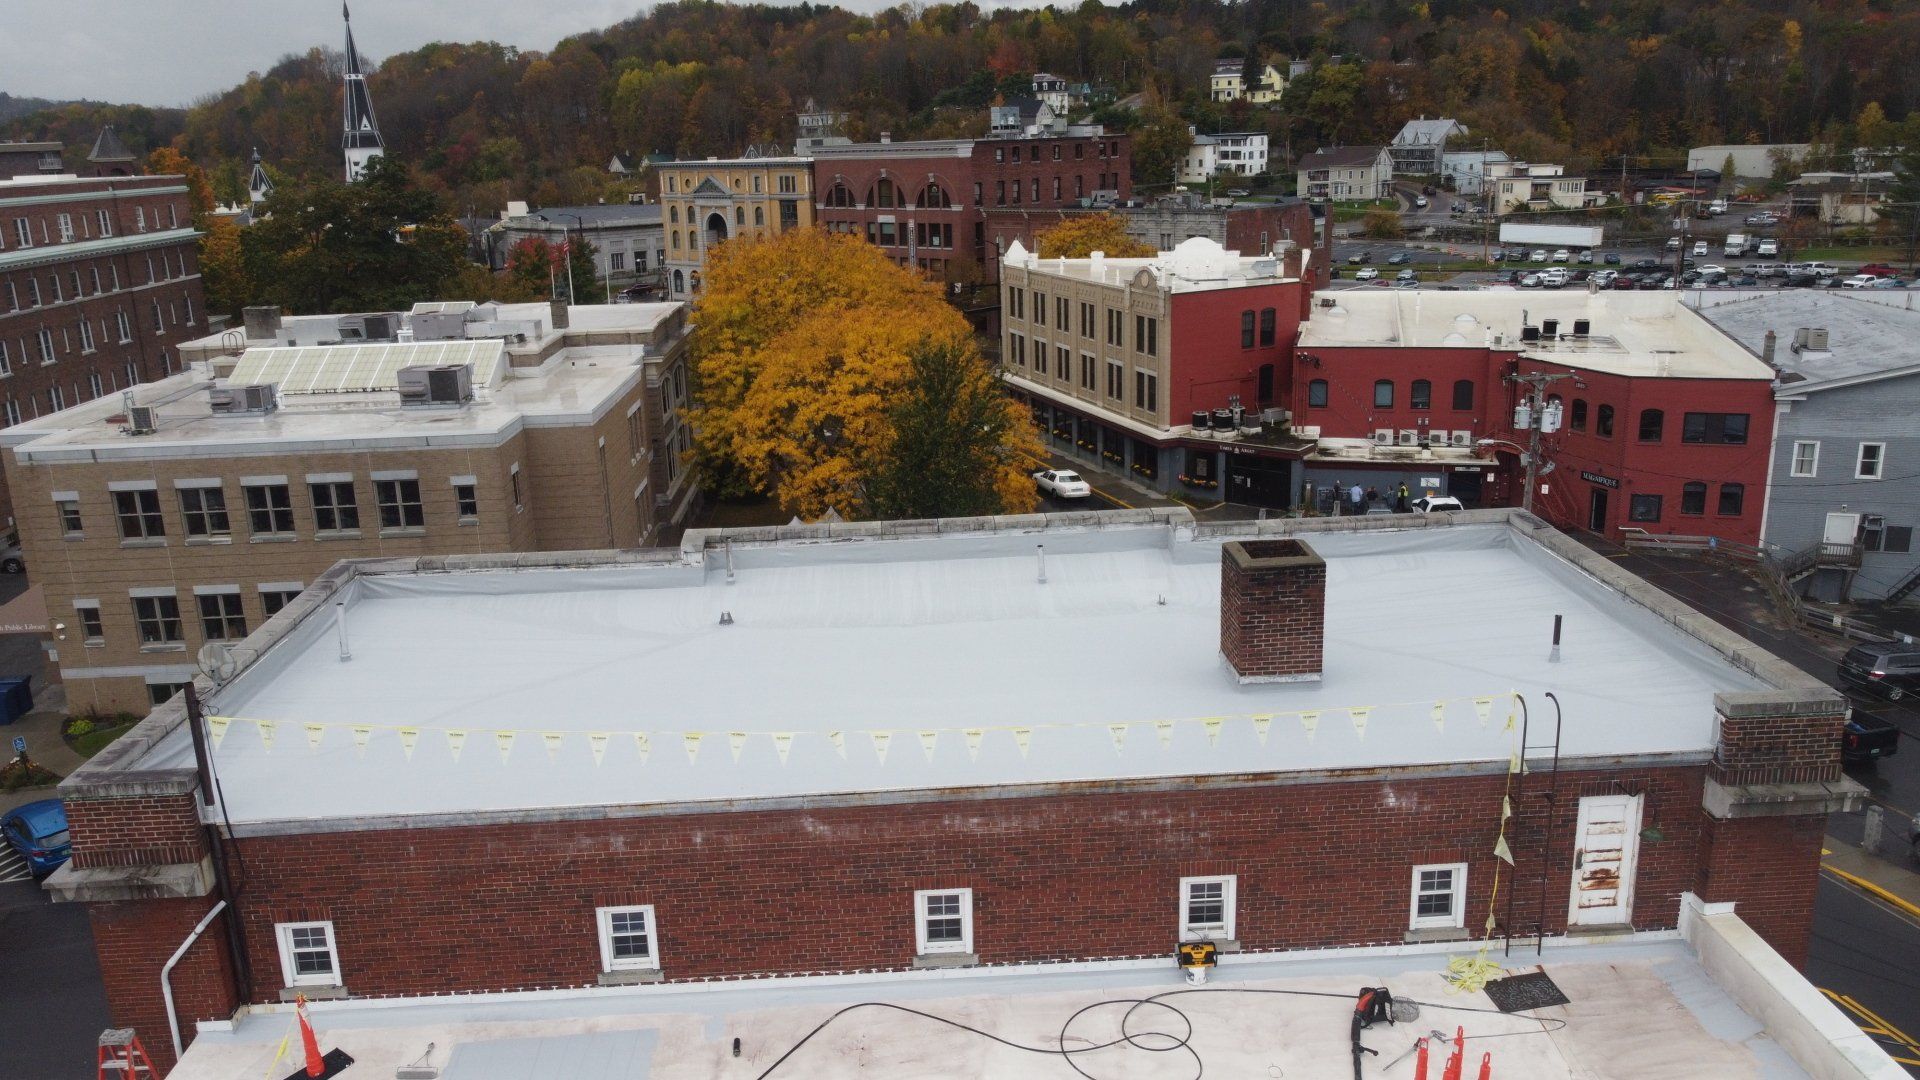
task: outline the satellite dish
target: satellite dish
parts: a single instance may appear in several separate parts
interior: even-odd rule
[[[197,660],[200,670],[217,683],[224,683],[232,679],[237,672],[238,665],[229,647],[218,643],[207,643],[197,652]]]

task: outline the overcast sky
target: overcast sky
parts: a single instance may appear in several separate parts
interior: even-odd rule
[[[303,53],[315,44],[339,48],[342,38],[339,0],[29,0],[0,0],[0,89],[19,96],[178,105],[237,84],[251,71],[265,71],[286,53]],[[642,0],[359,0],[352,5],[356,42],[364,55],[379,58],[436,41],[491,40],[527,49],[548,49],[566,35],[606,26],[639,13]],[[843,7],[874,11],[892,5],[888,0],[842,0]]]

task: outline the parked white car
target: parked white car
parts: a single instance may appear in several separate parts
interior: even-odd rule
[[[1379,274],[1377,268],[1370,266],[1365,266],[1358,270],[1354,275],[1354,280],[1359,281],[1370,281],[1378,278]]]
[[[1544,263],[1548,261],[1548,253],[1543,249],[1537,249],[1531,252],[1531,261],[1537,263]]]
[[[1707,241],[1701,240],[1695,242],[1692,248],[1692,255],[1696,257],[1702,257],[1708,255],[1709,251],[1709,246]]]
[[[1551,257],[1551,261],[1557,263],[1567,263],[1571,257],[1571,252],[1565,248],[1555,250]]]
[[[1542,285],[1551,288],[1562,288],[1569,282],[1569,272],[1561,267],[1556,266],[1543,271],[1540,276]]]
[[[1864,274],[1858,274],[1848,278],[1841,283],[1841,287],[1845,289],[1861,289],[1874,287],[1880,279],[1876,275]]]
[[[1076,473],[1068,470],[1050,470],[1036,471],[1033,476],[1040,490],[1055,497],[1069,499],[1090,497],[1092,493],[1092,487]]]
[[[1449,496],[1425,496],[1412,501],[1411,506],[1414,512],[1421,514],[1465,510],[1464,506],[1457,498]]]

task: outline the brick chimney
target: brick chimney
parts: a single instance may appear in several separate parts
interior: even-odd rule
[[[1310,682],[1322,679],[1326,571],[1324,561],[1303,541],[1291,539],[1228,542],[1222,546],[1220,650],[1240,683]]]

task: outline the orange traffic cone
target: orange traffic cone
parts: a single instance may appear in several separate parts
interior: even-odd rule
[[[1416,1068],[1413,1080],[1427,1080],[1429,1061],[1429,1050],[1427,1038],[1422,1038],[1417,1041]]]
[[[1443,1075],[1443,1080],[1462,1080],[1464,1065],[1464,1027],[1457,1027],[1455,1044],[1452,1052],[1447,1061]]]
[[[1483,1056],[1479,1071],[1478,1080],[1491,1080],[1492,1075],[1491,1070],[1491,1057],[1490,1053],[1483,1053]]]
[[[326,1066],[317,1042],[317,1037],[309,1019],[306,999],[301,995],[296,997],[296,1010],[305,1056],[305,1071],[309,1077],[321,1077],[326,1071]]]

